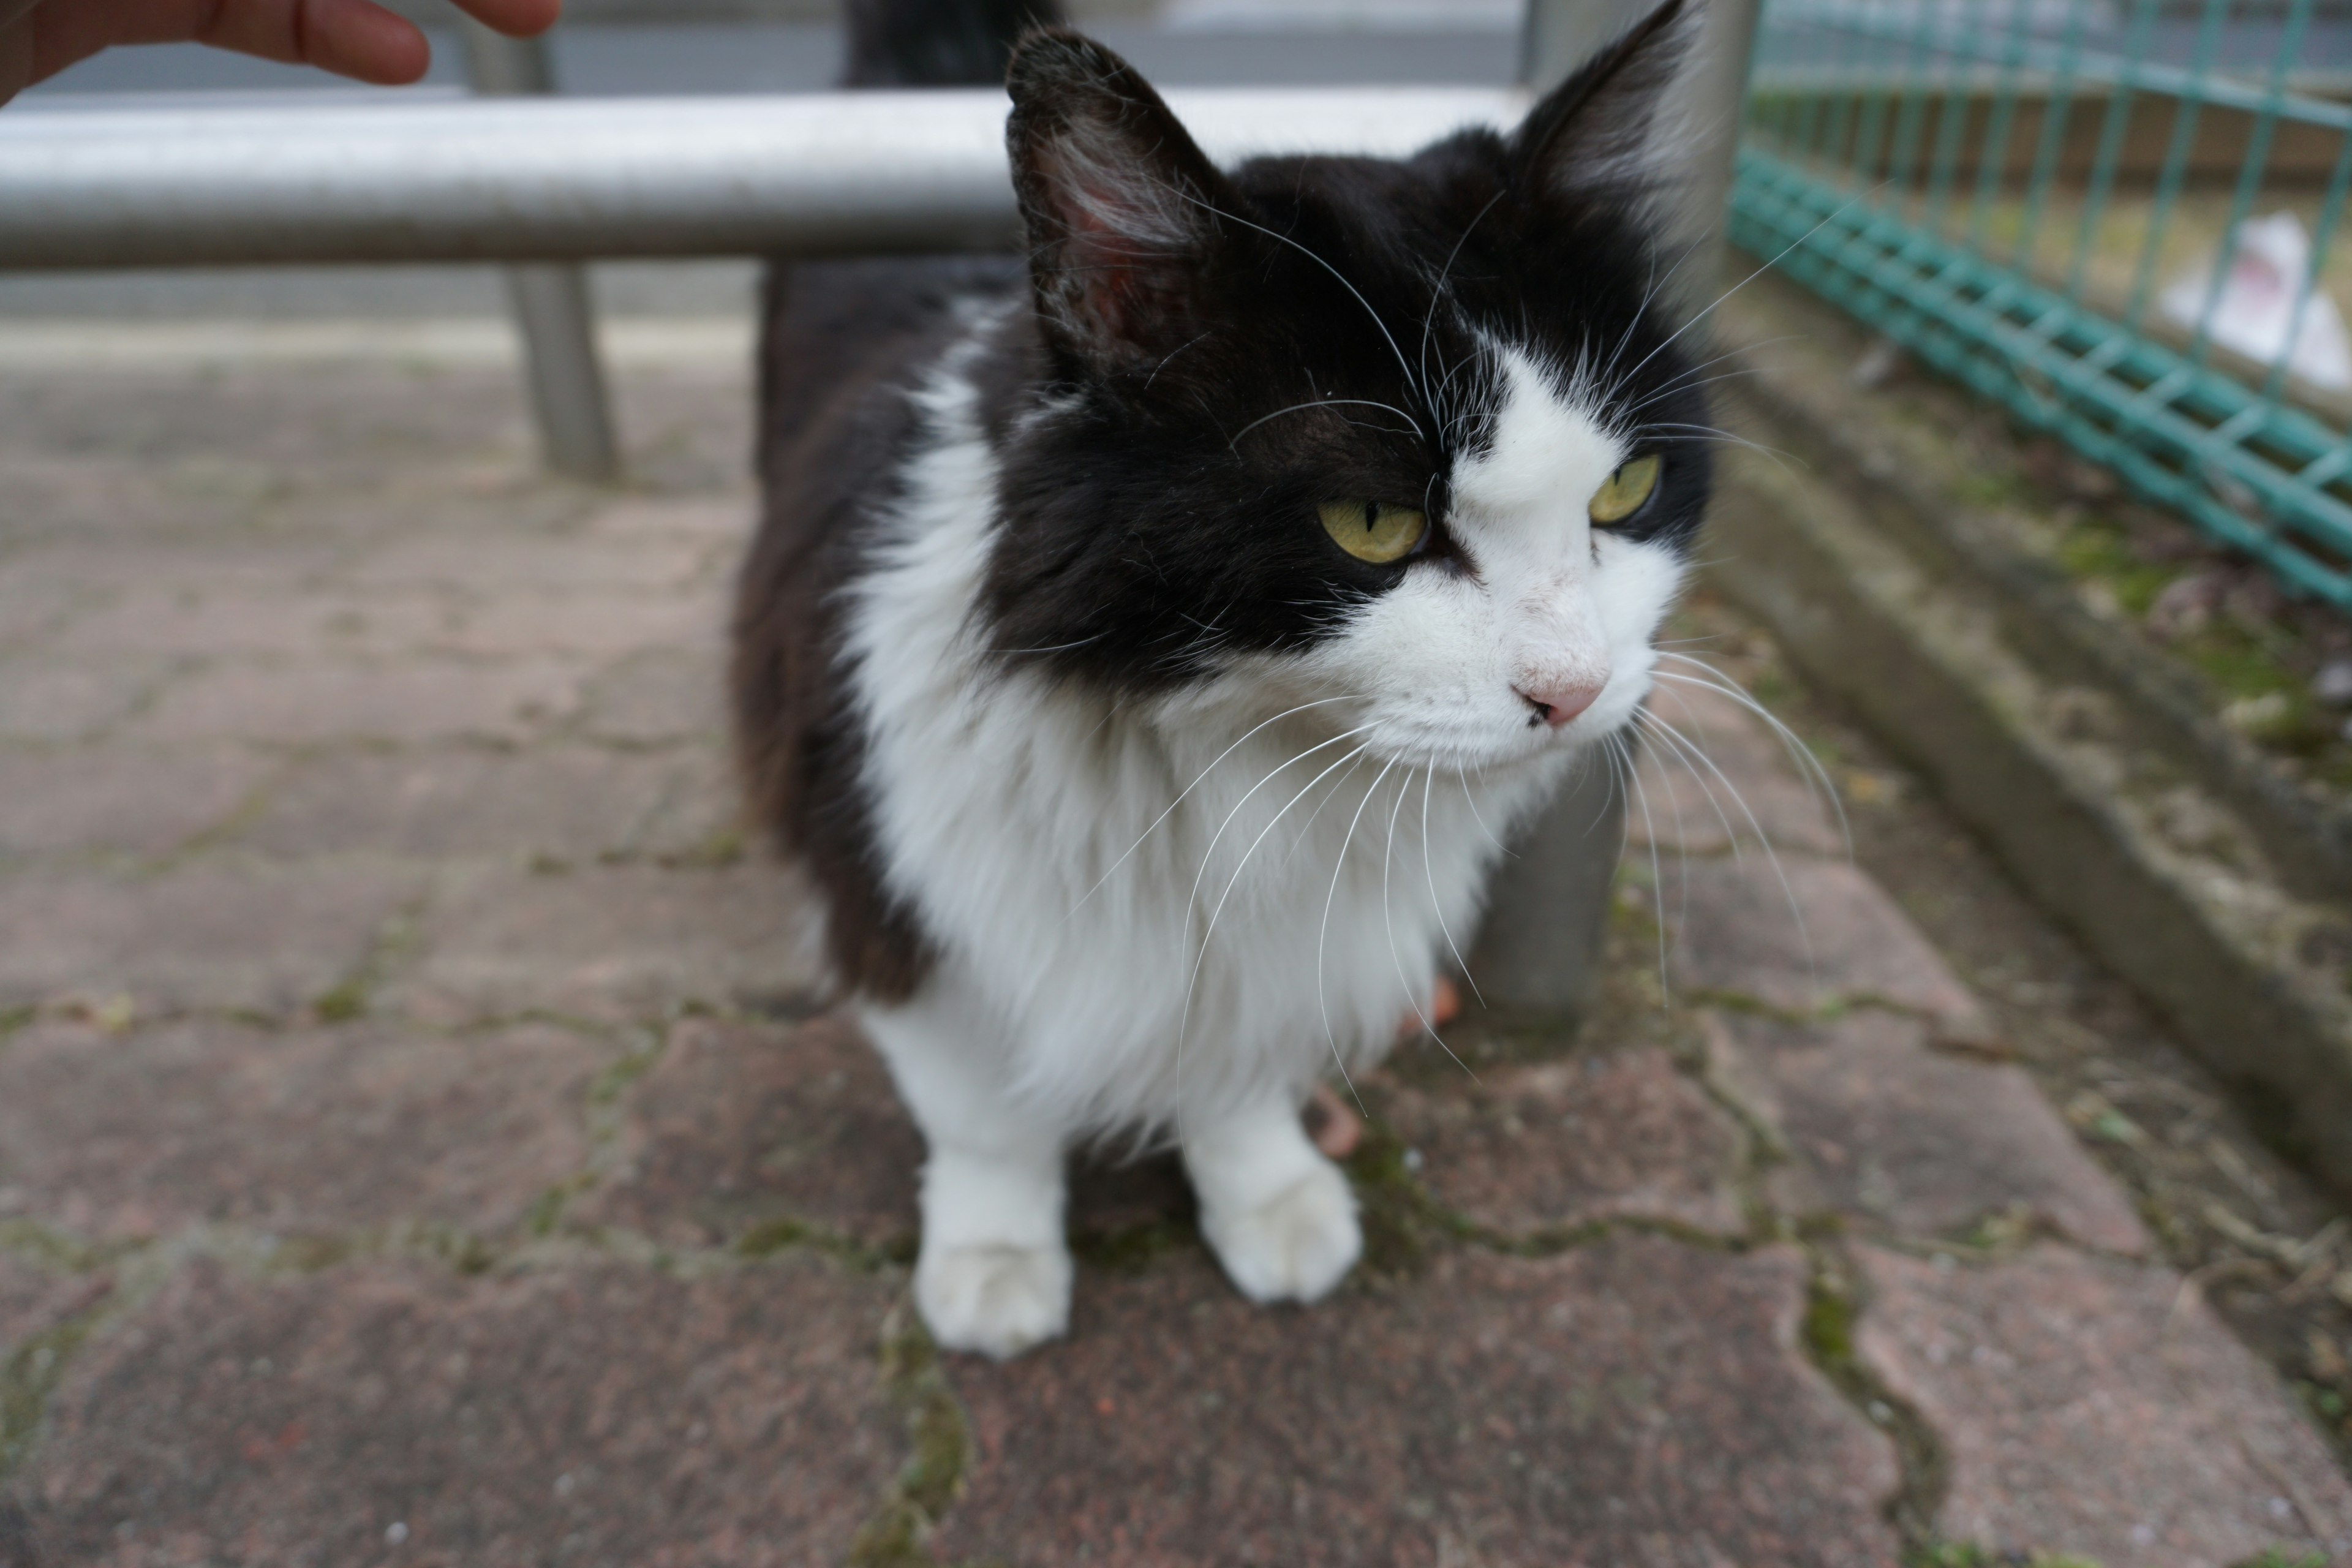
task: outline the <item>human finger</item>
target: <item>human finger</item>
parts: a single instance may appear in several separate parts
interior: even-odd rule
[[[376,85],[402,85],[423,78],[430,63],[430,48],[422,32],[413,24],[369,0],[222,0],[208,24],[194,35],[196,41],[274,60],[309,65]]]
[[[532,37],[549,29],[558,19],[563,0],[456,0],[461,9],[495,30],[513,37]]]

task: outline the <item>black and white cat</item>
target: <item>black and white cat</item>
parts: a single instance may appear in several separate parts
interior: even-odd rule
[[[1472,932],[1499,840],[1638,709],[1708,490],[1704,402],[1662,294],[1650,205],[1654,112],[1694,23],[1670,0],[1504,134],[1470,129],[1403,161],[1297,156],[1215,169],[1150,88],[1110,51],[1066,31],[1034,32],[1011,56],[1009,145],[1030,257],[780,266],[772,280],[762,363],[764,523],[742,577],[736,625],[735,713],[753,805],[810,870],[828,906],[830,957],[928,1140],[916,1300],[941,1344],[1008,1356],[1065,1329],[1073,1278],[1063,1230],[1065,1153],[1077,1142],[1142,1133],[1181,1147],[1216,1256],[1252,1300],[1315,1300],[1348,1274],[1361,1243],[1348,1181],[1303,1135],[1298,1109],[1320,1072],[1375,1062]],[[992,79],[1029,0],[890,0],[856,15],[861,83]]]

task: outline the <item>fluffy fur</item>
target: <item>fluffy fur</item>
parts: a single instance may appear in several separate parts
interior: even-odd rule
[[[1704,410],[1676,326],[1664,318],[1639,174],[1652,111],[1687,25],[1672,2],[1539,105],[1512,138],[1471,130],[1403,162],[1297,157],[1213,169],[1150,88],[1108,51],[1066,32],[1034,35],[1013,58],[1010,151],[1032,248],[1027,268],[982,260],[780,268],[772,280],[762,372],[766,520],[743,578],[737,621],[736,713],[752,799],[826,894],[832,956],[929,1142],[917,1300],[942,1343],[1003,1355],[1062,1331],[1072,1276],[1061,1233],[1065,1152],[1087,1138],[1166,1136],[1182,1148],[1209,1239],[1237,1287],[1257,1300],[1315,1300],[1343,1278],[1360,1245],[1346,1180],[1301,1134],[1297,1109],[1318,1073],[1374,1062],[1469,942],[1498,841],[1638,710],[1708,481]],[[1420,508],[1431,525],[1413,555],[1377,565],[1343,552],[1318,518],[1333,499]],[[1664,466],[1648,506],[1605,531],[1587,521],[1586,503],[1622,464],[1649,455]]]

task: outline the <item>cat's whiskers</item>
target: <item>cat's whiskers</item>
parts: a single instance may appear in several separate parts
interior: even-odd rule
[[[1852,830],[1834,781],[1825,767],[1793,731],[1746,691],[1721,676],[1721,672],[1692,656],[1670,652],[1662,644],[1659,656],[1700,670],[1716,679],[1705,679],[1663,670],[1653,671],[1658,679],[1712,690],[1728,698],[1766,723],[1778,738],[1805,780],[1809,793],[1818,792],[1837,817],[1842,838],[1852,855]]]
[[[1423,387],[1428,386],[1428,353],[1434,316],[1440,304],[1444,301],[1452,268],[1471,235],[1488,212],[1507,194],[1508,186],[1497,189],[1465,228],[1448,255],[1433,287],[1430,306],[1425,311],[1417,359]],[[1431,409],[1433,417],[1444,419],[1444,410],[1433,401]]]
[[[1768,271],[1822,229],[1842,216],[1853,206],[1875,195],[1885,181],[1878,185],[1858,194],[1820,221],[1770,258],[1718,295],[1714,300],[1693,315],[1625,374],[1623,380],[1629,381],[1653,360],[1749,283]]]
[[[1783,865],[1765,829],[1739,790],[1706,752],[1685,738],[1671,723],[1645,709],[1637,710],[1637,720],[1652,733],[1666,742],[1712,802],[1717,800],[1713,789],[1693,763],[1703,763],[1730,795],[1746,818],[1784,895],[1802,949],[1809,976],[1817,977],[1815,959],[1801,906]],[[1736,865],[1740,859],[1738,834],[1730,833]]]
[[[1192,782],[1183,787],[1128,849],[1111,864],[1064,917],[1066,923],[1137,851],[1201,784],[1236,750],[1267,727],[1304,711],[1337,702],[1357,700],[1351,694],[1305,702],[1276,714],[1251,728],[1220,752]]]
[[[1475,797],[1466,780],[1466,764],[1455,768],[1457,779],[1472,816],[1481,831],[1497,850],[1507,856],[1511,854],[1507,846],[1488,827],[1477,809]]]
[[[1259,417],[1228,437],[1229,447],[1237,453],[1239,440],[1258,426],[1285,415],[1312,408],[1344,405],[1370,406],[1395,414],[1413,425],[1412,434],[1425,437],[1419,425],[1409,413],[1385,402],[1357,398],[1321,398],[1296,404]]]
[[[1402,962],[1395,937],[1390,873],[1396,826],[1405,800],[1409,797],[1411,771],[1409,766],[1389,821],[1382,858],[1381,906],[1389,949],[1394,972],[1423,1031],[1476,1083],[1477,1076],[1444,1040],[1430,1019],[1421,999]]]
[[[1235,818],[1256,794],[1289,767],[1318,752],[1362,733],[1373,726],[1368,724],[1339,733],[1296,753],[1271,770],[1245,792],[1228,812],[1202,852],[1202,861],[1187,901],[1187,911],[1199,908],[1201,889],[1213,864],[1216,847]]]
[[[1293,795],[1270,820],[1244,851],[1210,917],[1194,960],[1181,1016],[1176,1044],[1180,1073],[1183,1044],[1189,1030],[1189,1018],[1201,972],[1205,963],[1219,918],[1258,848],[1298,801],[1340,766],[1361,755],[1366,747],[1357,746],[1330,764]]]
[[[1429,401],[1426,388],[1421,384],[1382,317],[1344,273],[1313,249],[1273,229],[1227,211],[1172,184],[1169,188],[1173,195],[1226,221],[1234,222],[1288,246],[1317,263],[1339,282],[1365,310],[1390,346],[1410,386],[1421,395],[1425,406]],[[1414,420],[1416,430],[1426,442],[1429,434]]]
[[[1665,921],[1664,918],[1663,876],[1654,822],[1626,731],[1621,731],[1611,734],[1614,757],[1622,766],[1623,781],[1642,814],[1653,878],[1654,921],[1657,932],[1658,963],[1662,1006],[1671,994]],[[1679,805],[1675,803],[1675,817],[1679,824]]]
[[[1450,952],[1480,1005],[1485,1006],[1484,998],[1454,939],[1445,920],[1443,905],[1434,884],[1429,814],[1436,768],[1433,764],[1424,771],[1423,805],[1422,810],[1422,830],[1425,879],[1434,913]]]
[[[1344,1080],[1355,1094],[1328,1015],[1327,988],[1324,983],[1324,967],[1330,915],[1336,900],[1336,892],[1344,874],[1354,832],[1384,778],[1397,765],[1395,757],[1387,760],[1368,788],[1352,816],[1335,861],[1335,868],[1318,933],[1316,972],[1318,1005],[1328,1043]]]

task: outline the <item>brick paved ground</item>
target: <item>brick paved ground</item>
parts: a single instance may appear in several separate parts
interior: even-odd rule
[[[1338,1300],[1307,1312],[1252,1310],[1216,1278],[1165,1167],[1087,1174],[1074,1215],[1083,1260],[1072,1337],[1006,1367],[930,1355],[906,1307],[917,1142],[864,1046],[819,1004],[794,889],[743,847],[728,799],[714,687],[721,594],[745,525],[743,378],[732,369],[641,369],[624,379],[642,488],[605,498],[532,480],[510,384],[497,372],[379,364],[0,374],[0,1564],[1108,1563],[1771,1567],[1890,1563],[1939,1542],[2147,1567],[2352,1560],[2352,1489],[2269,1369],[2234,1340],[2001,1045],[1983,1006],[1839,841],[1774,744],[1730,704],[1695,697],[1660,710],[1706,742],[1780,843],[1786,883],[1693,788],[1651,771],[1606,1014],[1580,1045],[1456,1033],[1475,1082],[1433,1052],[1409,1053],[1366,1090],[1377,1121],[1354,1169],[1371,1224],[1368,1265]],[[1669,929],[1675,1009],[1657,1007],[1655,919]]]

